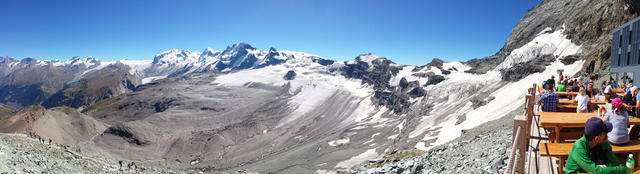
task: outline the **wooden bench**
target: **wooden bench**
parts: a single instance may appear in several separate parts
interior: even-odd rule
[[[560,133],[553,132],[556,130],[551,130],[553,131],[549,132],[548,137],[549,140],[553,140],[559,142],[561,142],[567,140],[576,140],[580,138],[584,135],[584,131],[565,132],[558,132]],[[557,137],[558,136],[560,137]]]
[[[568,157],[570,151],[573,146],[573,143],[540,143],[540,156],[547,156],[552,157],[559,158],[558,173],[564,173],[563,169],[566,161]],[[636,161],[640,160],[640,145],[640,140],[632,140],[628,143],[620,146],[616,145],[611,145],[613,152],[617,154],[633,153]],[[638,163],[635,163],[636,167],[638,166]]]
[[[577,106],[577,104],[557,104],[556,107],[556,111],[559,112],[576,112]]]

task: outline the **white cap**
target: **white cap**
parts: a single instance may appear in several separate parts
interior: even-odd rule
[[[631,90],[632,92],[637,90],[640,89],[636,86],[634,86],[630,88],[630,92]]]
[[[633,158],[633,154],[629,154],[629,158]]]

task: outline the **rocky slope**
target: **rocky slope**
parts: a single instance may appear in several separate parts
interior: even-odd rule
[[[15,110],[9,107],[2,104],[0,104],[0,120],[1,120],[7,117],[11,116],[15,114]]]
[[[514,56],[511,52],[522,47],[535,38],[541,31],[551,32],[561,30],[564,35],[573,42],[582,47],[582,52],[578,54],[572,55],[581,60],[585,60],[582,73],[587,74],[592,74],[598,71],[599,76],[604,76],[608,72],[611,38],[612,31],[616,28],[636,17],[640,11],[640,2],[632,0],[606,0],[602,1],[594,0],[545,0],[527,12],[514,28],[506,41],[504,46],[495,55],[481,59],[474,59],[464,63],[474,67],[468,72],[477,73],[484,73],[495,68],[510,56]],[[509,69],[516,74],[525,75],[540,72],[539,62],[530,62],[524,61],[519,63],[524,65]],[[551,30],[545,31],[547,28],[551,28]],[[523,77],[514,77],[518,79]],[[548,60],[544,62],[552,62]]]
[[[356,170],[349,171],[352,173],[370,174],[371,173],[474,173],[503,173],[507,164],[508,154],[511,150],[511,146],[504,146],[504,144],[510,144],[512,137],[512,119],[515,114],[521,114],[521,110],[517,110],[499,119],[465,131],[462,136],[446,144],[434,148],[428,151],[400,151],[392,153],[383,159],[375,161],[371,161],[367,164],[362,166]]]
[[[121,168],[115,160],[97,156],[93,156],[82,153],[74,152],[70,149],[66,150],[61,146],[54,144],[43,143],[34,138],[30,138],[23,134],[0,134],[0,173],[179,173],[170,170],[144,167],[140,167],[136,169]]]
[[[94,136],[102,132],[106,129],[103,124],[88,116],[77,111],[76,109],[67,107],[59,107],[48,109],[46,109],[40,105],[34,105],[24,109],[16,114],[7,118],[0,120],[0,132],[5,133],[21,133],[25,134],[31,131],[35,132],[42,137],[46,139],[50,139],[54,142],[69,146],[78,147],[81,142],[88,141]]]

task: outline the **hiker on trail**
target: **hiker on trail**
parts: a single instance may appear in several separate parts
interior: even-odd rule
[[[32,138],[33,137],[33,133],[30,129],[28,132],[29,137]]]
[[[628,113],[622,107],[622,102],[618,97],[612,101],[612,111],[608,111],[603,118],[604,121],[613,124],[613,131],[608,133],[608,141],[612,144],[620,145],[628,142],[630,138],[628,132],[627,126],[629,121]]]
[[[555,93],[550,90],[552,90],[550,84],[548,83],[544,86],[546,91],[548,92],[543,92],[543,93],[538,102],[539,105],[542,104],[542,111],[547,112],[556,112],[556,106],[558,102],[558,95]]]
[[[121,169],[122,169],[123,161],[121,160],[118,161],[120,168]]]
[[[611,147],[607,141],[607,133],[612,131],[613,127],[612,123],[604,123],[601,118],[593,117],[586,121],[584,135],[574,143],[568,156],[565,166],[565,173],[618,173],[622,174],[628,171],[627,170],[626,166],[619,165],[619,162],[615,154],[612,152]],[[605,167],[598,166],[602,164],[607,166]],[[596,162],[602,162],[601,164],[597,164]]]
[[[52,141],[49,137],[49,145],[51,145]]]
[[[578,94],[574,99],[578,104],[576,109],[577,113],[584,113],[588,112],[588,108],[590,100],[590,98],[587,94],[586,96],[586,91],[584,88],[580,88]]]

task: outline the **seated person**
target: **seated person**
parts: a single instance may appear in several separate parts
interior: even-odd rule
[[[627,112],[622,108],[622,102],[618,97],[612,101],[612,111],[608,111],[602,119],[606,122],[612,123],[613,127],[613,131],[607,134],[609,142],[613,144],[620,145],[624,144],[628,142],[630,138],[628,132],[627,126],[629,121],[629,116]]]
[[[605,123],[599,118],[593,117],[586,121],[584,136],[575,142],[568,156],[565,166],[565,173],[616,173],[623,174],[627,172],[626,166],[619,165],[619,162],[615,154],[612,152],[611,147],[607,141],[607,133],[612,131],[613,127],[612,123]],[[597,166],[596,162],[602,162],[606,167]]]
[[[636,87],[635,92],[636,96],[635,109],[636,118],[637,117],[640,115],[640,95],[638,95],[639,93],[640,88]]]
[[[630,105],[632,105],[636,102],[632,101],[634,100],[633,93],[635,93],[631,90],[628,90],[622,98],[622,102],[625,104]]]
[[[573,99],[578,103],[576,110],[579,113],[584,113],[588,112],[590,100],[590,98],[587,94],[586,96],[586,91],[584,88],[580,88],[580,89],[577,96]]]
[[[605,95],[611,95],[611,92],[612,86],[613,85],[609,84],[605,86],[604,90],[603,90]]]
[[[552,89],[548,82],[544,86],[544,90],[547,92],[543,92],[542,95],[539,100],[538,103],[539,104],[543,103],[542,111],[547,112],[556,112],[556,106],[558,102],[558,95],[550,90],[552,90]]]
[[[557,91],[560,92],[566,92],[566,88],[564,84],[558,84],[557,87]]]

